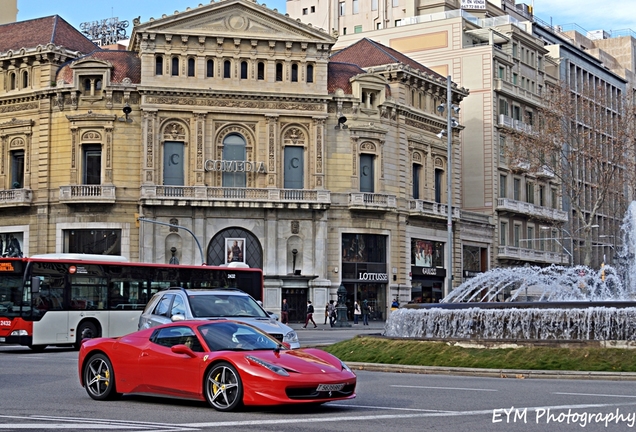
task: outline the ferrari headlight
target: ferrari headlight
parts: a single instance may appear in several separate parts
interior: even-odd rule
[[[353,372],[345,363],[341,361],[341,364],[342,370],[345,370],[349,372],[353,373]]]
[[[285,369],[281,367],[267,362],[259,358],[252,356],[246,356],[247,359],[264,367],[279,375],[284,376],[289,376],[289,374]]]
[[[295,331],[291,331],[284,335],[283,342],[286,342],[290,344],[299,342],[297,333]]]

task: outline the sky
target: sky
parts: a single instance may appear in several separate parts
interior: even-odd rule
[[[45,2],[41,0],[18,0],[18,20],[20,21],[57,14],[79,29],[81,23],[116,17],[121,21],[127,20],[130,24],[127,34],[131,34],[133,18],[141,16],[141,22],[147,22],[151,17],[159,18],[164,14],[170,15],[177,11],[185,11],[188,7],[195,8],[200,4],[207,4],[210,0],[101,0],[88,2],[76,0],[58,0]],[[548,23],[559,25],[577,24],[581,28],[588,31],[597,30],[616,30],[631,29],[636,32],[636,0],[517,0],[517,3],[533,4],[535,16]],[[285,0],[262,0],[267,6],[282,13],[286,12]]]

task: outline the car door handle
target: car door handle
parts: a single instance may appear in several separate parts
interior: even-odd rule
[[[141,357],[145,357],[150,355],[146,352],[142,352],[141,355]]]

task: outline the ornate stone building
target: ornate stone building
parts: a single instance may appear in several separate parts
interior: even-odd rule
[[[446,141],[435,136],[446,126],[446,118],[435,109],[446,97],[446,79],[393,49],[364,40],[330,58],[335,39],[327,33],[248,0],[225,0],[144,22],[135,21],[128,51],[102,51],[58,17],[46,18],[60,22],[68,40],[59,44],[28,46],[31,40],[17,37],[35,25],[32,21],[15,24],[13,46],[0,46],[3,85],[0,95],[0,126],[2,150],[0,173],[0,232],[18,238],[24,254],[70,252],[121,254],[135,261],[168,263],[174,255],[182,264],[239,265],[262,268],[265,276],[264,304],[275,311],[285,297],[292,306],[292,319],[302,317],[307,298],[320,309],[343,283],[351,301],[368,299],[377,318],[385,319],[392,299],[410,300],[412,284],[418,301],[439,299],[447,275],[444,257],[447,252]],[[453,198],[456,241],[454,259],[459,261],[459,245],[467,236],[487,250],[493,230],[487,219],[460,212],[460,148],[457,133],[453,134]],[[452,84],[453,102],[459,104],[469,92]]]

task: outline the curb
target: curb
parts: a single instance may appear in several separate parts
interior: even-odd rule
[[[632,372],[606,372],[584,371],[567,371],[533,370],[495,369],[484,369],[453,367],[421,366],[386,364],[380,364],[356,362],[345,362],[353,370],[361,370],[379,372],[426,374],[467,376],[499,378],[526,379],[570,379],[593,380],[624,381],[636,381],[636,373]]]

